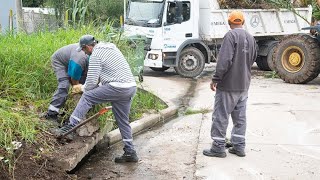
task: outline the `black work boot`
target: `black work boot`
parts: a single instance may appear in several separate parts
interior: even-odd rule
[[[74,126],[75,128],[75,125],[70,124],[67,124],[63,125],[61,128],[55,129],[51,132],[57,137],[59,137],[71,130]],[[74,137],[74,133],[70,133],[69,135],[65,136],[66,139],[70,141],[72,141]]]
[[[125,151],[123,155],[119,157],[116,157],[115,159],[115,163],[119,163],[132,162],[138,162],[138,158],[137,155],[135,151],[131,152],[127,152]]]
[[[58,121],[58,117],[59,113],[55,111],[48,110],[48,111],[43,117],[48,120],[57,121]]]
[[[44,113],[39,116],[39,118],[43,118],[46,119],[50,126],[58,127],[59,125],[59,121],[58,114],[59,116],[58,112],[48,110],[48,112]]]
[[[225,158],[226,157],[226,153],[224,152],[217,152],[211,149],[205,149],[204,151],[203,149],[203,154],[206,156],[212,157]]]
[[[228,149],[229,153],[234,154],[240,157],[245,157],[246,155],[244,150],[237,150],[233,147],[232,147]]]

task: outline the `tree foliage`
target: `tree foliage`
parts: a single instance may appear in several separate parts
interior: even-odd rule
[[[42,7],[44,5],[45,1],[46,0],[22,0],[22,3],[23,7]]]

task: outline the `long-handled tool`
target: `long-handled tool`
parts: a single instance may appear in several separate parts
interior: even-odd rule
[[[103,108],[98,112],[92,116],[82,121],[71,129],[65,133],[57,137],[59,139],[63,139],[64,137],[78,129],[80,127],[94,119],[95,119],[107,112],[111,109],[112,109],[112,106],[107,106],[109,107],[105,107]]]

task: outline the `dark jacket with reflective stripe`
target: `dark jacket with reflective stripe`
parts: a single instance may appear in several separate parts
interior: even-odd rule
[[[257,55],[257,51],[258,47],[255,40],[253,36],[248,33],[248,32],[241,28],[235,28],[237,29],[230,30],[224,37],[223,41],[218,57],[216,70],[213,76],[212,81],[217,83],[217,88],[224,91],[245,91],[249,89],[251,78],[251,68],[256,59]]]

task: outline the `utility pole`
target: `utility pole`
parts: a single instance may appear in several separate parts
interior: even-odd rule
[[[15,0],[16,4],[16,14],[17,24],[17,28],[18,32],[21,31],[25,30],[24,29],[24,21],[22,7],[22,0]]]

